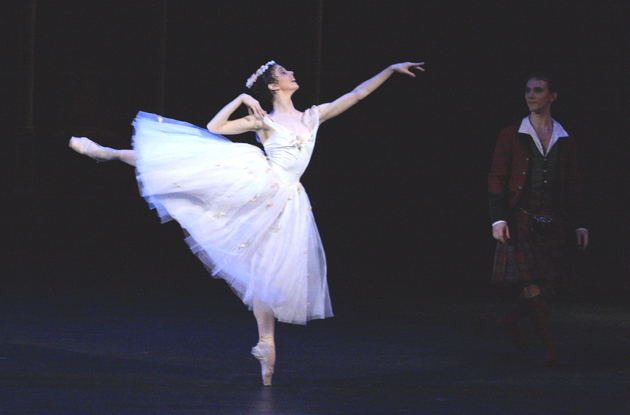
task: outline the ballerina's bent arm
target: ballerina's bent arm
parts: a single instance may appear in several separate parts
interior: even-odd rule
[[[359,85],[352,91],[342,96],[333,102],[324,104],[318,106],[320,123],[332,118],[342,113],[366,97],[380,86],[395,72],[403,73],[413,77],[417,76],[409,69],[416,69],[420,71],[424,71],[422,66],[425,62],[417,63],[406,62],[392,65],[387,68],[375,76]]]
[[[252,131],[258,131],[267,127],[261,120],[267,114],[260,105],[259,102],[249,95],[245,94],[241,94],[235,99],[219,111],[207,125],[207,129],[214,134],[230,135],[239,134]],[[246,105],[248,109],[249,115],[245,117],[233,120],[228,119],[236,109],[242,104]]]

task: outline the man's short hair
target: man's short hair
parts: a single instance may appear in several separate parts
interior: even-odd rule
[[[544,71],[536,71],[531,73],[527,80],[528,81],[534,79],[544,81],[547,83],[547,86],[550,93],[557,93],[558,85],[553,75],[548,72]]]

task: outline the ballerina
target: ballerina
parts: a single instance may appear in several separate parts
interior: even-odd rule
[[[258,326],[259,340],[251,353],[260,361],[263,385],[271,385],[276,357],[275,344],[275,320],[301,325],[312,319],[327,318],[333,316],[327,284],[325,256],[308,197],[299,181],[310,160],[319,126],[324,122],[342,113],[370,94],[396,72],[415,77],[413,70],[424,71],[422,64],[409,62],[392,65],[333,102],[312,107],[302,112],[294,108],[291,97],[299,88],[294,73],[270,60],[248,79],[246,85],[259,100],[247,94],[241,94],[217,113],[204,129],[182,122],[142,112],[134,120],[133,150],[120,150],[103,147],[84,137],[73,137],[69,144],[72,149],[100,161],[119,160],[135,167],[141,194],[164,221],[175,219],[187,235],[186,242],[215,278],[223,278],[253,312]],[[222,136],[254,132],[266,151],[248,144],[231,142]],[[246,105],[249,115],[230,121],[230,117],[240,105]],[[260,102],[271,105],[273,110],[267,115]]]

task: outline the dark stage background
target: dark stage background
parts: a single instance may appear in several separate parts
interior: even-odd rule
[[[226,289],[224,282],[212,280],[187,247],[176,223],[162,224],[139,196],[132,168],[120,163],[99,164],[68,149],[69,136],[87,136],[108,147],[128,147],[132,132],[131,123],[137,111],[155,112],[202,126],[225,104],[244,91],[245,79],[270,58],[295,71],[301,89],[294,98],[298,109],[337,98],[390,64],[410,60],[426,61],[426,72],[414,79],[397,74],[361,104],[322,126],[312,164],[302,180],[309,193],[329,261],[329,282],[334,296],[458,295],[471,297],[489,289],[494,244],[487,212],[486,179],[498,130],[526,116],[522,89],[528,73],[538,68],[553,70],[561,81],[561,91],[552,115],[577,137],[591,216],[591,246],[577,258],[575,293],[622,298],[628,293],[629,251],[628,114],[628,48],[627,1],[475,2],[253,1],[163,1],[95,2],[68,0],[14,2],[2,12],[3,59],[0,108],[2,187],[0,261],[5,286],[27,289],[83,288],[110,289],[130,287],[173,292]],[[253,134],[233,138],[254,144]]]

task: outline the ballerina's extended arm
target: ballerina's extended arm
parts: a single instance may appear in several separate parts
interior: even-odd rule
[[[417,76],[409,69],[416,69],[423,72],[425,70],[421,67],[425,62],[417,63],[406,62],[393,65],[390,66],[377,75],[359,85],[352,91],[342,96],[333,102],[324,104],[318,106],[320,122],[330,119],[342,113],[370,94],[380,86],[395,72],[403,73],[413,77]]]
[[[257,131],[266,127],[262,120],[266,113],[262,108],[257,100],[246,94],[241,94],[235,99],[219,111],[207,125],[207,129],[214,134],[230,135],[243,133],[251,131]],[[242,104],[246,105],[249,112],[248,116],[234,120],[229,120],[229,118],[236,109]]]

